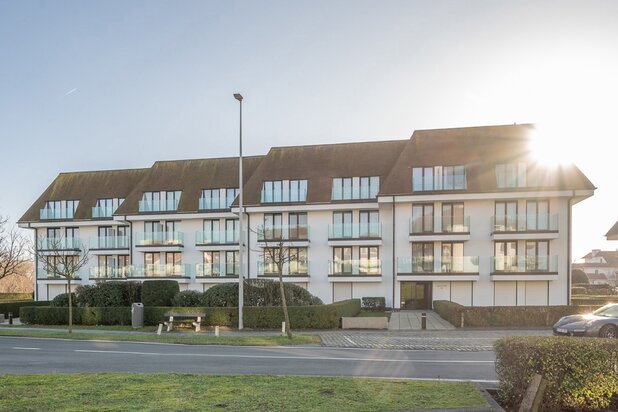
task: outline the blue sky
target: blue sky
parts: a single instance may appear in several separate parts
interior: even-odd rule
[[[406,138],[416,129],[531,122],[545,125],[548,147],[559,147],[560,156],[571,157],[599,188],[594,198],[574,207],[574,250],[577,257],[593,247],[618,248],[618,244],[605,243],[602,236],[618,217],[615,171],[618,127],[613,124],[618,93],[618,1],[571,2],[433,1],[262,1],[0,1],[0,185],[0,212],[16,220],[60,171],[145,167],[156,160],[236,155],[237,151],[237,104],[231,93],[241,91],[245,97],[245,154],[264,154],[270,146]]]

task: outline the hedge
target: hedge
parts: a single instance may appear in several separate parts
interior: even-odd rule
[[[616,288],[610,285],[604,284],[574,284],[572,288],[572,294],[597,295],[617,295]]]
[[[571,301],[573,305],[579,305],[577,306],[586,305],[591,306],[595,305],[602,306],[608,303],[618,303],[618,296],[609,295],[605,296],[585,295],[581,295],[577,296],[572,296]]]
[[[519,406],[528,385],[535,374],[541,374],[548,382],[542,404],[542,409],[550,411],[559,410],[618,410],[618,375],[615,370],[618,363],[618,340],[602,339],[577,339],[566,337],[513,337],[501,339],[495,343],[494,348],[496,355],[496,371],[500,382],[498,395],[504,405],[514,408]]]
[[[84,307],[113,307],[130,306],[135,302],[141,302],[141,294],[142,286],[141,282],[130,281],[126,282],[108,281],[93,285],[80,285],[75,289],[76,295],[77,306]]]
[[[361,300],[361,305],[363,310],[374,311],[384,311],[386,308],[385,297],[363,297]]]
[[[13,301],[33,300],[33,294],[31,293],[0,293],[0,302]]]
[[[305,306],[300,307],[296,306],[288,307],[292,329],[332,329],[340,327],[341,317],[346,316],[356,316],[360,311],[360,300],[354,299],[327,305]],[[206,314],[202,321],[203,325],[237,327],[238,317],[238,309],[226,307],[222,308],[204,307],[197,308],[189,307],[144,307],[144,319],[145,325],[156,325],[163,321],[167,312],[186,313],[200,312]],[[131,309],[127,307],[94,308],[88,307],[73,309],[73,320],[75,325],[131,325]],[[284,318],[282,309],[278,307],[244,307],[244,323],[247,328],[279,329]],[[44,324],[55,325],[68,323],[68,308],[27,306],[20,309],[20,319],[23,323],[32,324]]]
[[[484,307],[468,307],[460,305],[454,302],[441,300],[433,302],[435,312],[452,324],[457,327],[461,327],[461,317],[463,313],[465,327],[542,327],[553,326],[561,317],[574,314],[589,313],[602,305],[584,306],[506,306]]]
[[[131,325],[131,308],[127,307],[77,307],[73,309],[73,323],[76,325]],[[25,306],[20,309],[20,319],[21,323],[47,325],[65,325],[69,322],[68,307],[41,307]]]
[[[49,301],[41,301],[23,300],[21,301],[15,301],[0,303],[0,314],[4,314],[8,318],[8,313],[12,313],[14,317],[18,317],[20,312],[20,308],[24,306],[49,306],[51,302]]]
[[[154,307],[161,306],[168,306],[172,304],[172,300],[179,291],[179,286],[177,281],[173,280],[148,280],[143,282],[141,294],[143,306],[150,306]]]
[[[264,279],[247,280],[244,284],[244,302],[246,306],[258,306],[262,307],[277,306],[281,305],[281,295],[279,281]],[[202,294],[200,306],[219,307],[238,307],[238,283],[223,283],[211,287]],[[323,303],[318,297],[314,296],[305,289],[297,285],[289,283],[284,283],[284,288],[286,297],[286,301],[289,306],[301,306],[322,305]]]

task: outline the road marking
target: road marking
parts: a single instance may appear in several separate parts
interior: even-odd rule
[[[26,347],[12,347],[12,349],[17,350],[41,350],[40,348]]]
[[[271,355],[247,355],[213,354],[208,354],[172,353],[143,352],[125,351],[89,350],[74,350],[75,352],[84,353],[117,354],[143,355],[148,356],[184,356],[207,357],[242,358],[269,359],[311,360],[349,361],[388,362],[395,362],[399,363],[403,362],[414,363],[456,363],[471,364],[486,363],[494,364],[493,360],[446,360],[398,359],[368,358],[327,357],[309,356],[293,356]]]
[[[344,340],[345,339],[350,343],[353,345],[355,345],[357,344],[346,336],[344,336]]]

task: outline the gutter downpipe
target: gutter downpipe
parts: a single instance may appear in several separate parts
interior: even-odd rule
[[[37,229],[32,227],[30,221],[28,224],[28,229],[29,229],[33,230],[34,234],[34,258],[33,256],[34,262],[34,301],[38,301],[38,265],[38,250],[37,233]]]
[[[570,306],[571,304],[571,260],[572,238],[572,203],[574,196],[574,192],[573,190],[571,196],[568,201],[568,210],[567,217],[568,215],[567,236],[568,241],[567,256],[567,305]]]
[[[395,307],[396,283],[396,269],[395,264],[396,266],[395,237],[396,239],[395,232],[395,198],[393,195],[392,200],[392,276],[393,280],[392,285],[392,300],[393,310]]]

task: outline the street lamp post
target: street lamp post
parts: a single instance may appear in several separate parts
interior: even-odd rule
[[[244,328],[243,319],[244,291],[244,280],[243,257],[244,247],[243,224],[243,217],[244,213],[243,206],[243,167],[242,144],[242,102],[243,98],[240,93],[235,93],[234,98],[239,101],[239,183],[239,286],[238,309],[238,329],[241,330]]]

